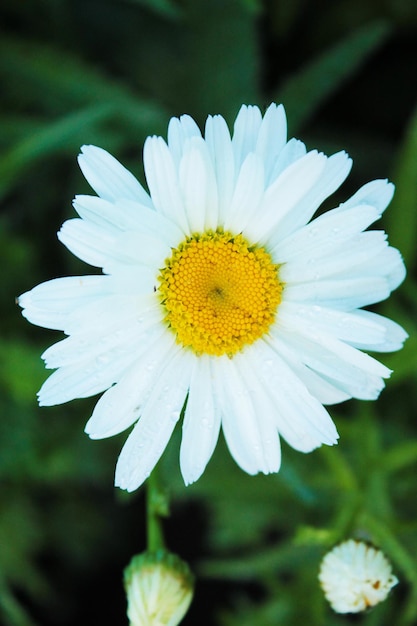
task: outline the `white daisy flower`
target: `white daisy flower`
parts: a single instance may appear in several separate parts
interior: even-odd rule
[[[320,567],[319,580],[326,598],[336,613],[355,613],[360,612],[385,600],[392,587],[398,583],[398,579],[392,574],[391,565],[381,551],[374,548],[363,542],[352,540],[348,540],[338,545],[324,557]]]
[[[85,429],[93,440],[111,436],[134,426],[121,452],[116,469],[116,485],[129,491],[136,489],[149,475],[165,448],[185,405],[179,465],[186,485],[200,478],[213,452],[221,426],[230,451],[239,466],[249,474],[278,472],[281,461],[279,434],[296,450],[308,453],[322,444],[334,445],[339,434],[324,406],[351,398],[376,399],[391,371],[361,350],[390,351],[399,349],[407,335],[396,323],[360,308],[386,298],[403,280],[406,272],[399,252],[388,246],[384,231],[363,231],[379,218],[393,196],[394,185],[382,179],[364,185],[350,200],[310,221],[321,204],[347,178],[352,162],[344,151],[328,157],[293,139],[287,141],[284,107],[272,104],[263,117],[257,106],[243,106],[236,119],[232,139],[222,116],[207,117],[204,139],[194,120],[187,115],[170,120],[167,143],[160,137],[148,137],[144,149],[144,166],[149,194],[119,162],[99,147],[84,146],[78,163],[97,196],[77,196],[73,204],[80,218],[65,222],[57,237],[80,259],[103,270],[103,275],[59,278],[40,285],[18,299],[28,320],[38,325],[63,331],[69,337],[49,348],[43,355],[47,368],[57,368],[39,391],[40,405],[53,405],[103,392]]]

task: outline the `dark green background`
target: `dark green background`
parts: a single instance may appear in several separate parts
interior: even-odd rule
[[[231,124],[242,102],[266,107],[272,100],[285,103],[291,134],[328,154],[345,148],[354,159],[353,174],[327,206],[335,205],[370,179],[389,177],[397,186],[397,194],[381,225],[389,231],[391,243],[402,250],[409,270],[407,281],[389,301],[374,308],[402,323],[411,335],[403,352],[382,358],[395,372],[376,403],[351,402],[330,409],[341,435],[340,445],[302,456],[283,444],[283,470],[276,476],[250,478],[235,466],[221,441],[201,481],[185,489],[178,470],[179,429],[169,446],[161,468],[172,499],[171,514],[165,525],[169,547],[188,561],[197,575],[196,597],[183,625],[264,626],[322,625],[409,626],[417,623],[416,382],[417,359],[415,261],[417,202],[417,6],[414,0],[326,1],[288,0],[3,0],[0,9],[0,252],[2,259],[0,367],[0,623],[6,626],[64,626],[90,624],[127,624],[121,572],[132,555],[145,549],[143,489],[129,496],[113,488],[114,465],[126,435],[93,443],[82,433],[95,399],[75,401],[62,407],[38,408],[35,395],[46,376],[39,354],[61,335],[31,326],[21,318],[14,297],[51,277],[91,272],[60,245],[55,236],[63,220],[73,215],[70,201],[76,193],[90,192],[75,162],[81,144],[92,143],[109,150],[143,180],[141,161],[142,144],[147,134],[165,134],[170,116],[188,112],[202,124],[208,114],[221,113]],[[372,540],[389,556],[400,583],[386,603],[359,617],[335,616],[324,600],[316,580],[320,558],[336,541],[352,536]]]

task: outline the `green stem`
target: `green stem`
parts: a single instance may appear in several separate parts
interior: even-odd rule
[[[167,495],[160,487],[157,472],[157,468],[155,468],[149,477],[147,481],[146,508],[147,506],[147,548],[149,552],[155,552],[159,550],[164,549],[165,545],[161,518],[169,515]]]

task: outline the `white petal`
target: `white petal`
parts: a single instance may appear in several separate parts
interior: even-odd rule
[[[374,180],[364,185],[346,202],[340,205],[337,210],[341,212],[356,206],[365,204],[373,206],[376,208],[380,215],[382,214],[390,202],[393,196],[395,188],[394,185],[386,180]]]
[[[368,231],[341,243],[338,249],[335,242],[324,245],[322,249],[315,249],[307,248],[304,255],[300,255],[298,259],[284,264],[280,271],[280,279],[285,283],[305,283],[331,278],[350,279],[367,275],[380,274],[384,271],[384,264],[375,269],[375,259],[388,248],[385,232],[381,231]]]
[[[255,151],[264,165],[266,182],[268,186],[273,180],[272,176],[274,172],[279,155],[286,144],[287,134],[287,125],[285,111],[282,105],[271,104],[265,113],[259,131]]]
[[[159,324],[149,324],[146,333],[138,331],[130,337],[125,335],[111,344],[111,338],[104,336],[92,351],[85,349],[75,363],[61,367],[48,378],[42,387],[38,395],[40,404],[49,406],[63,403],[76,398],[87,397],[101,392],[120,380],[124,373],[141,353],[147,351],[150,345],[158,340],[165,331],[164,327]]]
[[[172,334],[161,335],[137,355],[123,377],[100,398],[84,431],[93,439],[99,439],[109,437],[122,432],[137,420],[165,366],[177,351]]]
[[[293,448],[307,453],[322,444],[332,445],[337,442],[338,435],[332,420],[320,402],[309,393],[304,385],[280,356],[274,348],[273,342],[269,345],[261,339],[250,350],[254,375],[269,395],[274,404],[276,413],[275,422],[279,432]]]
[[[206,229],[216,229],[218,214],[217,188],[215,177],[210,158],[205,142],[200,138],[194,138],[187,141],[184,154],[180,162],[179,173],[179,179],[189,226],[192,232],[202,233]]]
[[[234,129],[232,141],[236,171],[239,171],[240,167],[250,152],[254,152],[257,144],[259,130],[262,122],[261,112],[257,106],[250,106],[242,105],[234,124]]]
[[[87,359],[79,361],[72,365],[61,367],[50,376],[41,387],[38,396],[40,406],[51,406],[64,403],[77,398],[84,398],[100,393],[119,380],[134,358],[138,346],[137,342],[130,342],[131,353],[127,351],[124,346],[121,350],[114,349],[91,360]]]
[[[292,137],[285,145],[279,153],[269,177],[269,184],[273,183],[285,169],[306,155],[307,151],[304,143]]]
[[[102,268],[104,273],[113,273],[116,268],[137,264],[145,265],[155,270],[162,265],[164,260],[171,254],[170,246],[160,237],[139,231],[113,232],[107,231],[93,223],[78,219],[71,219],[64,223],[58,234],[60,241],[74,254],[91,265]]]
[[[226,212],[224,224],[225,229],[240,233],[244,230],[254,213],[256,213],[264,193],[264,172],[262,162],[254,153],[250,153],[241,167],[230,207]]]
[[[334,209],[321,215],[270,248],[276,263],[286,263],[296,258],[303,257],[309,253],[322,255],[328,251],[332,253],[353,236],[361,232],[376,220],[379,216],[377,209],[368,205],[357,205],[341,213],[338,209]]]
[[[179,118],[171,118],[168,127],[168,146],[170,150],[177,167],[178,169],[181,158],[183,154],[184,146],[187,140],[193,137],[201,137],[201,133],[195,121],[188,115],[183,115]]]
[[[63,224],[58,234],[58,239],[76,256],[85,262],[96,267],[103,267],[111,256],[117,255],[119,259],[123,259],[123,250],[118,249],[115,245],[115,232],[113,228],[113,234],[110,229],[105,229],[94,224],[77,218],[68,220]]]
[[[285,286],[285,298],[289,301],[303,303],[307,302],[330,308],[334,308],[340,310],[350,310],[378,302],[384,300],[389,296],[391,291],[387,280],[383,277],[367,276],[362,278],[358,277],[339,279],[341,278],[315,281],[310,283],[290,284]]]
[[[153,209],[131,200],[123,200],[112,202],[108,202],[99,197],[79,195],[75,198],[73,205],[75,209],[82,218],[113,233],[115,228],[119,231],[137,231],[159,237],[170,245],[174,246],[183,238],[183,234],[177,225]],[[110,231],[110,226],[114,228]]]
[[[221,422],[220,410],[213,389],[211,381],[211,365],[215,365],[207,355],[203,355],[195,360],[191,379],[189,392],[183,425],[182,439],[180,451],[180,465],[183,478],[186,485],[193,483],[202,475],[211,457],[218,439]]]
[[[52,369],[78,363],[86,359],[103,358],[116,348],[120,349],[124,348],[127,352],[131,352],[130,346],[135,338],[145,335],[145,340],[161,322],[154,309],[150,311],[141,307],[140,298],[122,297],[118,296],[106,298],[105,307],[98,311],[98,315],[90,315],[90,324],[78,325],[74,323],[74,332],[68,337],[49,347],[42,355],[46,367]]]
[[[235,358],[235,363],[245,387],[248,391],[257,417],[261,439],[261,448],[264,460],[264,473],[278,472],[281,464],[281,450],[275,416],[275,408],[268,395],[253,375],[253,364],[246,354],[242,353],[238,353]]]
[[[205,132],[205,138],[212,162],[217,183],[218,195],[219,224],[222,225],[233,194],[235,177],[235,168],[233,150],[229,131],[225,121],[221,116],[217,115],[213,117],[209,116],[206,123]]]
[[[340,341],[318,332],[313,335],[304,331],[300,324],[293,320],[291,328],[286,319],[286,324],[282,321],[279,330],[274,327],[271,332],[272,336],[286,344],[287,348],[296,353],[304,364],[315,371],[326,380],[332,381],[335,385],[352,397],[365,400],[376,399],[385,385],[382,377],[389,377],[390,371],[382,365],[367,355]]]
[[[120,256],[114,255],[116,262],[122,262],[123,264],[140,265],[144,265],[156,271],[163,266],[165,259],[171,255],[171,247],[160,237],[137,231],[129,231],[120,234],[115,241],[114,248],[120,252]],[[103,269],[106,272],[112,272],[112,259],[111,261],[104,264]]]
[[[279,241],[298,229],[309,221],[325,199],[333,193],[344,181],[348,175],[352,166],[352,161],[345,152],[340,152],[327,158],[320,174],[315,180],[308,192],[302,195],[296,205],[291,212],[287,212],[282,218],[279,223],[279,227],[276,232],[272,234],[269,245],[274,246]],[[298,185],[302,186],[304,178],[300,178]]]
[[[151,197],[156,210],[160,212],[179,226],[184,233],[190,234],[190,231],[181,195],[178,179],[178,173],[175,166],[172,155],[162,137],[148,137],[145,142],[144,149],[144,165],[147,182],[151,193]]]
[[[145,208],[141,204],[130,201],[121,202],[118,206],[113,202],[107,201],[99,197],[86,195],[77,195],[73,202],[74,208],[81,218],[105,229],[111,227],[118,230],[137,229],[140,225],[141,208]]]
[[[280,322],[285,324],[289,328],[296,332],[300,336],[316,343],[324,350],[332,354],[337,358],[369,374],[386,378],[390,377],[391,371],[377,360],[347,344],[323,330],[321,332],[314,324],[310,327],[305,324],[305,320],[293,317],[285,312],[280,315]]]
[[[306,303],[302,305],[288,302],[282,302],[279,308],[279,321],[293,320],[299,326],[303,326],[312,331],[316,330],[326,332],[337,338],[354,345],[359,344],[378,345],[383,343],[386,335],[386,328],[383,322],[379,323],[379,316],[363,315],[364,311],[346,312]]]
[[[80,167],[86,179],[99,196],[106,200],[113,201],[119,199],[130,199],[141,203],[147,206],[151,206],[150,198],[143,188],[134,176],[112,156],[103,149],[90,145],[81,147],[81,153],[78,159]]]
[[[113,294],[90,300],[92,301],[83,302],[72,311],[67,314],[65,323],[64,332],[69,335],[92,331],[93,327],[104,328],[110,324],[113,320],[118,319],[119,310],[123,307],[136,312],[139,320],[146,317],[144,316],[150,315],[154,318],[156,323],[162,323],[163,311],[160,305],[156,294],[152,290],[152,294],[138,295],[130,293],[126,294]]]
[[[357,347],[379,352],[389,352],[399,350],[402,346],[408,335],[400,325],[389,319],[377,314],[363,310],[359,310],[355,312],[355,316],[361,320],[366,324],[371,324],[383,330],[383,336],[379,343],[372,337],[370,338],[368,334],[360,341],[351,342]]]
[[[321,403],[325,405],[339,403],[351,398],[351,395],[342,390],[335,382],[322,377],[320,374],[314,371],[303,363],[297,351],[293,349],[280,339],[279,334],[275,334],[270,340],[274,350],[283,360],[305,386],[309,393]]]
[[[144,407],[139,421],[128,438],[119,457],[116,468],[115,485],[127,490],[132,491],[139,487],[150,474],[163,452],[169,440],[181,413],[189,387],[194,355],[186,351],[178,350],[174,357],[161,372]]]
[[[386,280],[390,292],[398,287],[403,281],[406,275],[406,269],[401,255],[397,249],[391,247],[387,247],[378,255],[373,258],[371,262],[369,260],[365,269],[368,274],[373,274],[377,276],[382,274]]]
[[[270,413],[263,414],[262,407],[254,406],[254,401],[243,377],[235,358],[222,357],[216,361],[215,380],[215,388],[222,410],[222,427],[228,447],[237,464],[249,474],[255,474],[259,472],[267,473],[278,471],[280,460],[277,430],[272,422]]]
[[[109,277],[103,276],[81,276],[79,277],[67,277],[50,280],[39,285],[30,291],[23,294],[18,298],[19,305],[24,308],[23,315],[31,322],[49,329],[64,330],[68,314],[83,304],[96,300],[111,292]]]
[[[254,242],[267,242],[273,235],[275,229],[280,229],[280,224],[286,215],[291,212],[297,204],[312,188],[323,172],[327,158],[322,154],[312,151],[287,168],[265,192],[263,202],[259,209],[250,221],[246,229],[247,236]],[[292,218],[297,221],[297,216]]]

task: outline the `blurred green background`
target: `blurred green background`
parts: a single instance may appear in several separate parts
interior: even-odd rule
[[[183,623],[227,626],[318,625],[409,626],[417,623],[417,447],[415,413],[417,397],[416,287],[415,282],[417,202],[417,9],[416,0],[268,0],[3,0],[0,7],[0,220],[2,331],[0,345],[0,624],[7,626],[71,626],[77,624],[127,624],[121,572],[132,556],[145,548],[143,489],[129,496],[113,488],[114,465],[125,436],[92,443],[82,431],[96,399],[80,400],[60,407],[38,408],[35,394],[47,375],[39,355],[61,335],[28,325],[15,305],[15,296],[52,277],[92,272],[58,244],[55,234],[64,219],[72,216],[71,200],[75,193],[90,193],[75,161],[81,144],[92,143],[107,149],[143,179],[140,153],[147,134],[165,134],[170,116],[188,112],[201,124],[208,114],[220,113],[231,123],[242,103],[267,106],[272,100],[285,103],[291,134],[328,154],[345,148],[354,159],[353,173],[328,206],[336,205],[369,179],[389,177],[397,186],[397,194],[383,221],[393,245],[402,249],[408,268],[408,280],[390,300],[375,307],[404,325],[411,336],[402,352],[381,359],[395,372],[376,403],[351,402],[330,409],[341,435],[340,445],[302,456],[283,444],[283,468],[277,476],[249,477],[235,466],[221,442],[202,479],[185,489],[178,470],[179,429],[170,444],[161,467],[172,498],[171,515],[165,524],[169,547],[190,563],[198,578],[195,599]],[[371,540],[386,552],[400,581],[387,602],[357,617],[336,616],[326,604],[316,581],[320,559],[336,541],[352,536]]]

